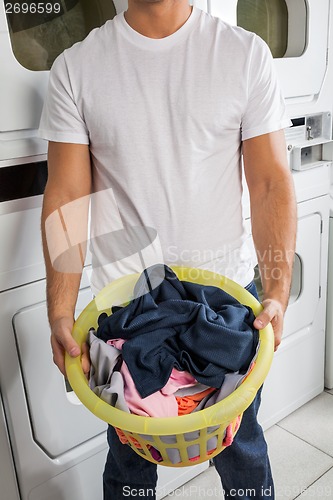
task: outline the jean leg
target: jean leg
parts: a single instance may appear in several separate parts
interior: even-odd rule
[[[267,446],[262,429],[257,420],[257,415],[261,400],[261,394],[262,388],[260,388],[254,400],[248,409],[244,412],[242,422],[231,446],[227,448],[214,458],[214,464],[221,478],[225,494],[225,498],[232,498],[236,500],[246,500],[256,498],[274,499],[274,487],[270,464],[267,451]],[[254,283],[251,283],[247,288],[257,299],[258,297]]]
[[[249,500],[256,498],[274,499],[274,488],[270,464],[267,452],[267,446],[261,426],[257,423],[257,413],[260,405],[261,395],[261,390],[260,388],[255,399],[248,409],[244,412],[242,422],[231,446],[225,449],[213,459],[216,469],[220,475],[225,494],[225,498],[232,498],[236,500]]]
[[[113,427],[109,426],[107,434],[109,449],[103,476],[103,484],[104,500],[120,500],[126,498],[139,498],[152,500],[156,499],[157,466],[136,454],[128,445],[121,443]]]

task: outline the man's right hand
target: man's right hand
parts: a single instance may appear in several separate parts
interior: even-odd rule
[[[65,365],[65,351],[72,357],[76,357],[81,354],[81,350],[79,346],[72,337],[72,332],[74,321],[72,317],[62,317],[52,322],[51,327],[51,343],[53,354],[53,360],[63,375],[66,376]],[[89,346],[85,343],[82,346],[82,351],[81,362],[83,371],[87,375],[90,369]]]

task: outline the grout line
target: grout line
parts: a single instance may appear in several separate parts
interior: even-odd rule
[[[322,474],[315,480],[303,490],[304,491],[292,499],[293,500],[297,499],[298,498],[310,488],[319,480],[326,474],[331,470],[333,470],[333,466],[332,466]]]
[[[332,451],[332,455],[322,450],[316,446],[309,442],[299,436],[288,430],[284,428],[277,423],[278,424],[274,424],[277,426],[281,429],[287,432],[295,437],[300,440],[317,450],[324,454],[333,459],[333,453]]]

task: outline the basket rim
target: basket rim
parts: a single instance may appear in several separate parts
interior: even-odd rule
[[[274,352],[274,335],[271,323],[259,332],[259,346],[255,366],[240,386],[228,396],[219,402],[207,408],[186,415],[171,417],[148,417],[127,413],[112,406],[100,399],[89,387],[81,365],[81,355],[74,358],[65,353],[66,374],[73,390],[83,404],[94,414],[99,418],[112,425],[128,432],[150,435],[168,435],[181,434],[213,426],[222,425],[226,426],[246,409],[251,403],[267,375],[270,368]],[[110,303],[110,299],[121,296],[130,300],[129,295],[141,273],[136,273],[119,278],[103,288],[81,313],[75,322],[72,333],[74,338],[80,346],[86,341],[89,328],[86,323],[90,317],[109,309],[115,302]],[[262,306],[256,298],[239,284],[230,279],[208,270],[178,266],[169,266],[180,279],[212,286],[217,286],[223,289],[242,303],[251,307],[256,317],[262,311]]]

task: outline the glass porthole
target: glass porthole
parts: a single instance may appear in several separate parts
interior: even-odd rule
[[[297,301],[301,293],[302,289],[302,263],[301,259],[297,253],[296,253],[294,258],[294,262],[292,279],[290,293],[289,301],[288,305],[290,305]],[[259,267],[257,264],[254,269],[255,272],[254,281],[255,282],[260,302],[264,299],[264,294],[260,274]]]
[[[298,57],[302,55],[306,47],[307,29],[307,10],[305,0],[238,0],[237,5],[237,25],[249,31],[255,32],[267,43],[270,48],[274,58],[291,57]]]
[[[5,0],[5,7],[13,53],[20,64],[29,70],[40,71],[50,69],[55,59],[62,51],[85,38],[92,29],[100,26],[116,15],[116,10],[112,0],[49,0],[45,2],[17,0],[9,1]]]

